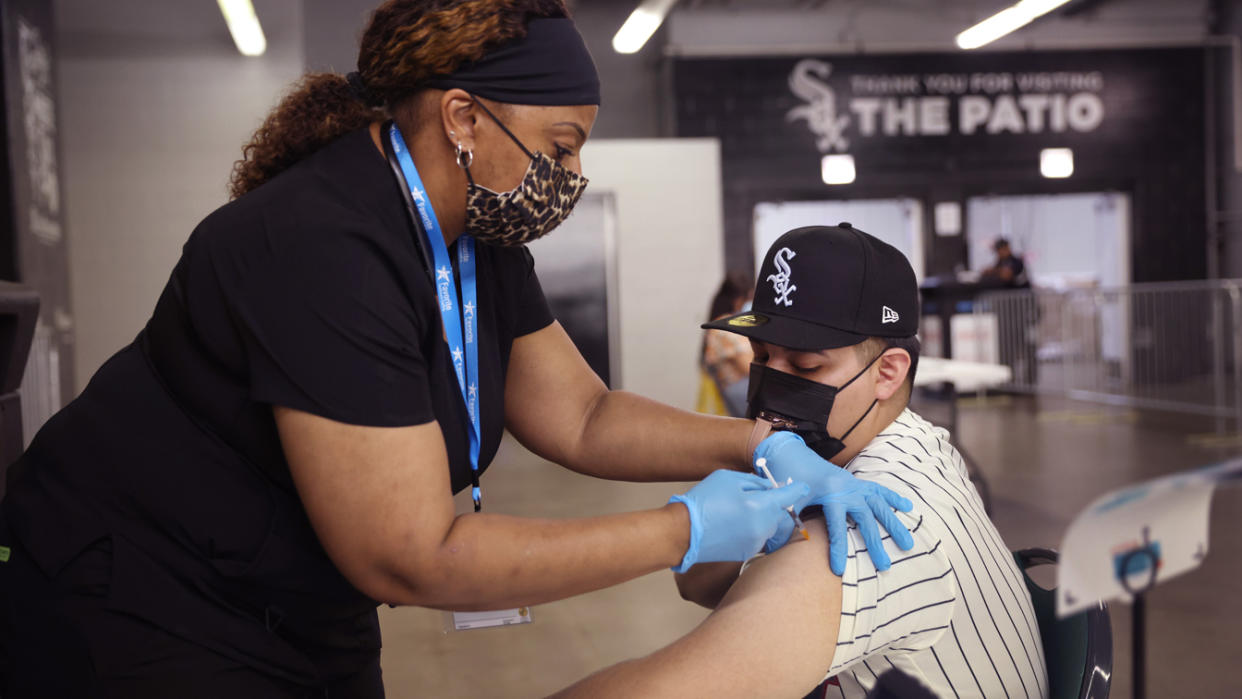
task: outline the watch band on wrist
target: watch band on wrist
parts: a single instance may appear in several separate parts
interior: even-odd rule
[[[754,453],[758,446],[771,432],[773,428],[772,423],[761,418],[757,418],[748,440],[747,449],[747,456],[750,461],[750,465],[752,472],[754,469]]]

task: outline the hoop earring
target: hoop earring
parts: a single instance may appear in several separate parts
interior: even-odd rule
[[[457,164],[463,169],[468,169],[473,163],[473,151],[469,149],[465,149],[460,142],[457,142],[455,152]]]

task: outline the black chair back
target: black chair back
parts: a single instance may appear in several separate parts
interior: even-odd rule
[[[1056,600],[1055,589],[1048,590],[1035,583],[1027,572],[1029,568],[1046,564],[1056,564],[1060,555],[1053,549],[1029,548],[1014,552],[1014,556],[1029,591],[1039,627],[1049,675],[1051,699],[1106,699],[1109,693],[1112,670],[1112,633],[1108,607],[1103,603],[1098,603],[1090,609],[1060,620],[1055,615]]]

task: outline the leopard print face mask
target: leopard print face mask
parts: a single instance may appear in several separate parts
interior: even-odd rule
[[[563,222],[581,197],[588,183],[586,178],[562,166],[541,152],[532,153],[484,106],[476,100],[483,109],[531,159],[522,181],[514,190],[498,193],[475,183],[469,169],[470,159],[458,159],[469,180],[464,230],[478,241],[498,246],[513,247],[524,245],[545,236]]]

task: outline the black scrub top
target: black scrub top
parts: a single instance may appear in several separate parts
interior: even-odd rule
[[[365,129],[344,136],[262,186],[213,212],[193,231],[145,329],[96,373],[83,393],[45,424],[21,460],[22,474],[2,505],[19,546],[52,578],[81,552],[107,538],[113,554],[109,604],[211,649],[278,675],[311,683],[352,672],[374,658],[380,643],[374,603],[348,583],[323,552],[298,497],[279,441],[271,405],[285,406],[353,425],[399,426],[438,421],[445,438],[454,493],[470,484],[466,411],[443,337],[435,296],[397,180]],[[482,433],[481,469],[493,459],[503,430],[503,390],[513,339],[548,326],[553,320],[526,249],[481,245],[477,245]]]

